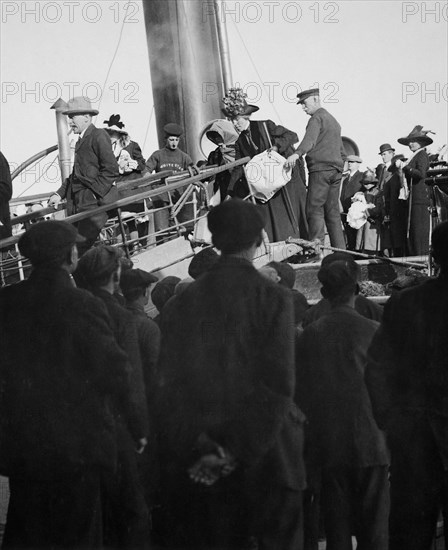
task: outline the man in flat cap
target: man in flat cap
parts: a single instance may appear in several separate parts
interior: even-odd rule
[[[73,172],[63,183],[56,193],[50,196],[49,205],[57,206],[63,198],[67,200],[67,215],[90,211],[100,206],[112,203],[119,198],[115,182],[119,175],[118,165],[113,153],[109,136],[105,130],[96,128],[92,121],[92,117],[98,114],[97,110],[92,108],[90,101],[87,97],[74,97],[68,101],[67,108],[63,113],[69,117],[69,125],[74,134],[78,134],[80,138],[76,144]],[[78,222],[78,230],[87,240],[80,246],[80,254],[92,246],[108,218],[107,212],[103,212],[92,216]]]
[[[447,374],[448,338],[448,221],[437,225],[432,233],[431,246],[434,259],[440,268],[439,276],[414,287],[394,293],[385,306],[383,322],[373,341],[369,355],[366,377],[378,425],[385,430],[391,454],[391,477],[390,550],[429,550],[433,545],[440,510],[443,509],[446,523],[446,504],[448,500],[448,379]],[[445,542],[447,537],[445,523]]]
[[[179,148],[180,139],[183,134],[183,128],[179,125],[175,123],[168,123],[163,128],[165,136],[165,147],[154,152],[146,162],[146,167],[150,173],[155,172],[168,171],[179,172],[189,170],[193,170],[194,163],[190,156]],[[165,210],[155,213],[155,230],[167,229],[169,225],[169,213],[167,207]],[[166,207],[171,203],[169,193],[160,193],[162,194],[153,201],[154,208],[161,208]]]
[[[116,424],[110,410],[110,401],[120,403],[124,410],[129,402],[128,361],[126,354],[117,344],[104,305],[88,292],[75,287],[71,274],[77,266],[77,245],[84,240],[70,224],[60,221],[44,221],[32,226],[19,240],[19,251],[32,262],[33,270],[29,279],[0,290],[0,445],[0,474],[9,477],[11,495],[3,548],[101,548],[103,543],[101,517],[100,488],[104,474],[113,474],[116,466]]]
[[[342,210],[341,215],[347,242],[347,249],[352,251],[356,249],[356,242],[357,230],[351,227],[347,222],[347,214],[352,203],[351,200],[355,193],[361,190],[361,182],[363,174],[359,169],[363,159],[356,155],[349,155],[346,159],[348,166],[348,171],[343,174],[341,180],[340,201]]]
[[[388,481],[388,454],[384,436],[375,422],[364,378],[369,346],[379,325],[374,321],[361,316],[354,308],[355,295],[358,291],[358,265],[350,258],[328,262],[322,265],[318,277],[322,285],[321,293],[331,303],[331,310],[324,316],[305,328],[297,343],[296,357],[297,362],[296,401],[307,417],[307,465],[309,480],[321,478],[321,503],[328,548],[352,548],[352,535],[356,536],[358,547],[374,550],[388,550],[388,520],[389,504]],[[308,490],[315,491],[315,487],[309,482]]]
[[[305,155],[309,174],[307,201],[307,216],[310,240],[319,239],[323,245],[326,224],[332,246],[344,249],[346,248],[341,222],[339,208],[339,193],[341,177],[345,158],[346,157],[341,138],[341,127],[334,117],[325,109],[321,105],[319,93],[319,89],[315,88],[298,93],[298,104],[302,105],[303,110],[311,117],[308,123],[305,135],[294,154],[287,159],[287,164],[292,167],[299,158]]]
[[[395,149],[388,143],[380,144],[379,153],[377,153],[381,156],[382,162],[378,164],[375,170],[376,176],[378,179],[378,187],[380,195],[382,212],[381,218],[383,223],[379,227],[379,247],[381,252],[383,253],[387,252],[387,254],[391,253],[392,245],[392,241],[390,227],[388,220],[384,221],[386,214],[386,209],[384,193],[385,193],[385,188],[392,175],[391,162],[395,154]]]
[[[263,277],[252,264],[255,251],[261,243],[264,220],[257,206],[239,199],[231,199],[214,208],[207,217],[214,245],[222,253],[216,263],[166,306],[163,317],[160,368],[161,384],[159,403],[162,479],[165,494],[164,508],[171,518],[172,547],[203,549],[242,548],[250,535],[257,539],[260,548],[302,548],[301,491],[304,486],[302,455],[302,413],[293,405],[294,371],[293,357],[294,323],[292,299],[287,290]]]

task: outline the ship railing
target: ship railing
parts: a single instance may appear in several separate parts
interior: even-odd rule
[[[184,236],[193,242],[195,230],[206,217],[209,207],[209,193],[206,183],[212,181],[217,174],[243,165],[250,161],[248,157],[219,167],[204,167],[198,174],[192,175],[188,172],[175,173],[167,171],[145,176],[119,184],[119,191],[122,197],[114,202],[89,211],[79,213],[69,216],[65,215],[66,204],[62,203],[58,208],[46,207],[12,218],[12,225],[22,230],[7,239],[0,240],[0,286],[25,278],[28,262],[20,256],[17,244],[21,235],[31,224],[46,218],[63,219],[70,223],[76,223],[103,212],[108,212],[110,217],[100,234],[99,241],[108,244],[122,248],[128,258],[145,249],[151,249],[176,237]],[[129,227],[133,222],[138,224],[143,218],[148,222],[148,231],[145,235],[130,237]],[[169,220],[169,226],[159,229],[155,229],[155,220],[160,215]],[[168,198],[169,204],[155,208],[151,202],[162,196]],[[141,211],[131,212],[125,208],[139,203],[143,206]],[[37,195],[37,201],[45,200],[49,195]],[[30,201],[30,197],[25,197],[21,202]]]

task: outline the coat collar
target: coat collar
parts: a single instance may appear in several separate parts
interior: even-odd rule
[[[41,286],[50,286],[53,288],[59,287],[60,288],[73,288],[77,287],[74,283],[73,278],[67,271],[61,268],[36,267],[32,272],[28,280],[34,284]]]

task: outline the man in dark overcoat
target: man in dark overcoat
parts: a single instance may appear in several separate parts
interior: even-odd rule
[[[359,169],[362,160],[359,156],[353,155],[349,155],[346,159],[348,166],[348,171],[344,173],[341,180],[340,201],[342,210],[341,215],[347,242],[347,249],[354,251],[356,248],[356,243],[357,229],[352,228],[347,222],[347,214],[352,203],[351,198],[362,188],[361,181],[364,174]]]
[[[297,343],[297,367],[296,400],[307,416],[307,464],[314,480],[321,476],[321,506],[323,513],[328,549],[352,548],[352,535],[356,536],[358,547],[373,550],[387,550],[388,536],[389,491],[388,484],[388,454],[384,436],[374,420],[370,399],[364,379],[368,348],[379,325],[374,321],[361,316],[354,308],[354,300],[357,290],[358,268],[353,258],[330,262],[321,267],[319,274],[323,294],[330,302],[332,311],[305,328]]]
[[[445,542],[447,538],[446,512],[448,501],[448,331],[448,221],[436,226],[432,236],[432,247],[434,258],[440,266],[441,271],[438,277],[427,281],[416,287],[400,291],[391,297],[385,307],[383,322],[371,346],[366,375],[377,422],[386,432],[391,452],[391,493],[390,550],[429,550],[432,546],[440,509],[445,510]]]
[[[263,218],[258,207],[235,198],[221,204],[210,212],[208,222],[215,246],[221,250],[222,256],[213,266],[166,306],[163,318],[160,369],[161,383],[159,397],[162,485],[165,491],[165,509],[172,527],[172,547],[202,549],[246,547],[248,536],[255,536],[260,548],[302,549],[301,491],[304,487],[302,452],[302,425],[304,417],[292,401],[294,386],[294,322],[292,301],[288,291],[259,274],[252,264],[255,251],[262,241]]]
[[[119,199],[116,183],[119,173],[118,164],[114,156],[109,136],[105,130],[96,128],[92,121],[92,116],[98,114],[98,110],[93,109],[89,99],[85,97],[75,97],[68,101],[67,108],[63,113],[69,117],[69,125],[73,132],[81,136],[76,144],[73,172],[63,183],[56,193],[50,196],[49,205],[57,206],[62,198],[67,200],[67,215],[89,211],[101,206],[111,203]],[[107,212],[101,212],[78,222],[78,231],[87,239],[80,248],[80,254],[92,246],[108,218]]]
[[[31,227],[19,240],[19,251],[32,261],[33,270],[28,280],[0,290],[0,473],[9,477],[11,495],[3,548],[99,548],[102,544],[100,489],[102,476],[106,473],[113,475],[116,468],[116,427],[110,405],[112,400],[125,408],[129,400],[128,358],[116,343],[105,307],[88,292],[75,288],[71,274],[77,263],[77,244],[82,239],[71,225],[60,221],[44,221]]]

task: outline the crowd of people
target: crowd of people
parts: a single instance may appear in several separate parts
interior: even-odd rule
[[[19,250],[34,266],[28,280],[0,289],[0,474],[8,477],[11,491],[3,548],[151,548],[219,550],[270,549],[317,550],[320,537],[325,536],[328,550],[346,550],[355,536],[359,548],[377,550],[430,549],[440,511],[447,504],[447,379],[448,221],[437,226],[432,235],[432,252],[441,272],[438,277],[393,295],[383,309],[359,295],[359,268],[351,255],[340,251],[325,257],[318,273],[323,300],[313,307],[294,289],[295,274],[291,265],[274,262],[257,271],[251,261],[262,239],[268,213],[252,203],[233,198],[212,209],[207,218],[215,249],[204,249],[192,259],[187,280],[168,277],[159,281],[151,274],[137,268],[116,248],[102,244],[77,255],[85,240],[70,223],[51,220],[32,225],[19,239]],[[150,296],[160,312],[155,321],[145,313]]]
[[[129,181],[151,173],[187,172],[194,176],[202,165],[221,166],[248,156],[253,163],[265,152],[278,154],[287,176],[287,182],[270,194],[268,200],[253,199],[266,211],[266,235],[271,242],[284,241],[291,237],[323,242],[326,228],[332,247],[388,256],[425,255],[429,249],[429,196],[425,181],[430,158],[425,148],[433,141],[422,126],[417,126],[405,137],[397,139],[400,144],[409,146],[410,155],[395,154],[395,148],[387,142],[380,146],[381,163],[373,170],[359,171],[362,160],[357,154],[346,154],[338,121],[322,106],[319,89],[309,89],[298,94],[298,103],[310,117],[303,139],[299,140],[296,133],[270,120],[251,120],[259,108],[246,102],[246,96],[240,88],[231,88],[224,98],[222,112],[227,118],[211,122],[205,135],[216,147],[205,160],[193,159],[179,147],[184,129],[176,122],[164,125],[165,146],[151,154],[146,161],[138,144],[132,140],[119,114],[111,115],[102,128],[96,128],[91,118],[99,113],[86,97],[76,97],[69,100],[63,113],[68,116],[70,129],[80,137],[76,144],[73,171],[57,191],[50,196],[49,205],[57,207],[63,198],[67,203],[67,214],[86,212],[129,196]],[[159,243],[173,224],[173,208],[181,194],[162,191],[165,184],[159,183],[160,195],[126,206],[128,235],[136,248],[148,242],[149,220]],[[209,197],[205,204],[214,206],[230,198],[248,198],[257,196],[242,165],[216,175],[209,184]],[[78,230],[87,239],[80,249],[82,255],[96,240],[109,217],[104,210],[78,222]],[[176,225],[191,222],[192,213],[184,205],[177,214]]]

